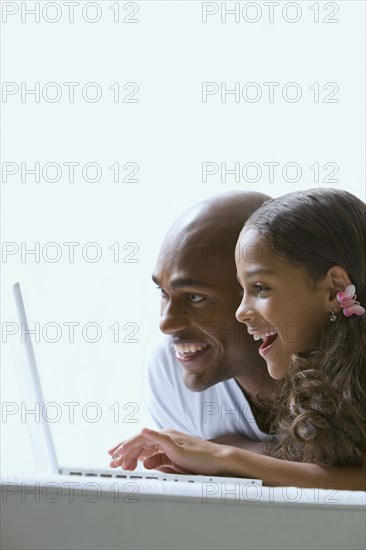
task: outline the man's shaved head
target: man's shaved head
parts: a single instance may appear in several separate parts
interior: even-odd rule
[[[234,256],[224,252],[231,250],[233,253],[240,232],[246,220],[256,210],[270,197],[261,193],[241,191],[231,191],[210,197],[194,205],[178,218],[168,232],[163,242],[160,253],[165,256],[166,248],[184,248],[201,252],[202,259],[216,255],[220,262],[229,261],[234,267]]]
[[[258,345],[247,333],[246,328],[235,319],[235,312],[241,301],[240,293],[241,288],[236,278],[235,249],[239,234],[248,217],[271,197],[255,192],[236,191],[223,193],[204,200],[190,208],[172,226],[163,242],[152,278],[162,291],[160,329],[169,336],[176,347],[177,358],[183,367],[184,382],[192,391],[201,391],[225,379],[235,378],[242,388],[250,392],[257,384],[258,372],[266,387],[268,375],[266,365],[257,352]]]

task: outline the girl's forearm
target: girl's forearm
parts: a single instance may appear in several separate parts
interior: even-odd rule
[[[308,463],[291,462],[259,454],[243,449],[226,446],[223,452],[220,468],[220,475],[230,475],[238,477],[250,477],[263,480],[264,485],[308,487],[314,487],[327,489],[332,488],[336,490],[366,490],[366,465],[359,467],[336,467],[324,466]]]
[[[210,440],[215,443],[222,445],[228,445],[239,448],[248,450],[254,453],[264,454],[268,454],[268,444],[263,442],[254,441],[247,439],[246,440],[243,436],[239,436],[235,434],[226,434],[215,438]]]

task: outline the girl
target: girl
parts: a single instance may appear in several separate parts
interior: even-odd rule
[[[266,484],[285,484],[289,482],[301,486],[327,485],[331,480],[338,488],[365,489],[366,415],[366,314],[362,305],[366,305],[366,205],[350,193],[333,189],[314,189],[292,193],[268,201],[249,218],[240,235],[236,251],[237,275],[242,288],[243,298],[236,315],[255,339],[263,339],[259,352],[266,361],[269,373],[274,379],[284,379],[284,389],[273,410],[273,425],[277,436],[275,444],[267,448],[265,457],[243,449],[212,443],[170,430],[159,432],[148,430],[111,450],[112,466],[135,470],[139,457],[147,468],[169,468],[181,473],[189,472],[211,475],[229,475],[261,478]]]

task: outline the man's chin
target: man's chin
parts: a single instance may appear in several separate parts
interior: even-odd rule
[[[222,381],[222,379],[218,377],[208,379],[206,376],[202,375],[194,374],[185,372],[183,375],[183,380],[185,385],[190,391],[197,392],[201,392]]]

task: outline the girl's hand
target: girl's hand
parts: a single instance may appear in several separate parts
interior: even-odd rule
[[[118,445],[109,451],[112,456],[111,467],[121,466],[126,470],[135,470],[138,460],[142,460],[144,467],[148,469],[156,469],[166,471],[174,471],[178,473],[192,473],[204,475],[223,475],[225,469],[224,465],[227,447],[169,429],[160,431],[160,432],[147,429],[143,429],[140,434]]]

